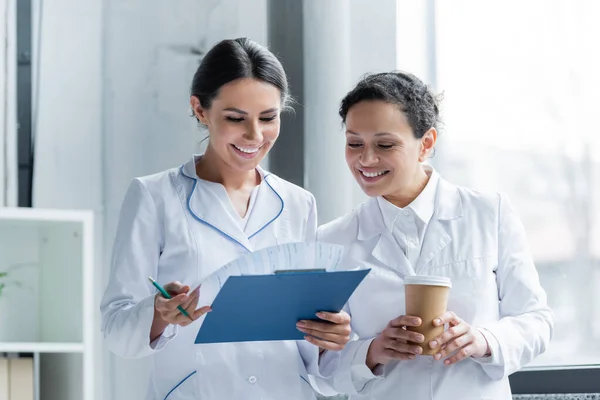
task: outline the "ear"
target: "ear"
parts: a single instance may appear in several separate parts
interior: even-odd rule
[[[428,157],[431,152],[432,152],[437,140],[437,130],[434,128],[430,128],[423,136],[421,139],[421,151],[419,157],[419,162],[424,162]]]
[[[201,104],[199,99],[195,96],[191,96],[190,99],[190,104],[193,112],[196,117],[199,121],[201,123],[206,126],[208,125],[207,110],[203,108]]]

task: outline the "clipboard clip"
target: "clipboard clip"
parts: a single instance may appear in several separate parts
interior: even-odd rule
[[[289,274],[310,273],[315,273],[326,272],[326,270],[324,269],[291,269],[287,270],[275,270],[274,273],[276,275]]]

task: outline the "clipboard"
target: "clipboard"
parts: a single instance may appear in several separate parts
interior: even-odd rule
[[[300,320],[317,320],[316,313],[320,311],[339,312],[371,269],[326,272],[322,271],[312,271],[263,275],[229,276],[212,304],[212,312],[207,314],[196,336],[195,344],[265,341],[304,340],[305,334],[296,329],[296,323]]]

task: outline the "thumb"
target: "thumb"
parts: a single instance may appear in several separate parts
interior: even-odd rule
[[[175,281],[173,282],[167,283],[164,287],[164,288],[168,293],[172,295],[176,295],[189,292],[190,288],[188,285],[184,285],[180,282],[179,281]]]

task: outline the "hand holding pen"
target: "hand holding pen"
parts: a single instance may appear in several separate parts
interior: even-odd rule
[[[156,311],[164,322],[175,325],[186,326],[212,310],[210,306],[206,306],[196,309],[199,301],[200,285],[190,292],[190,287],[179,282],[171,282],[162,287],[149,276],[149,279],[159,292],[155,298],[154,306]]]

